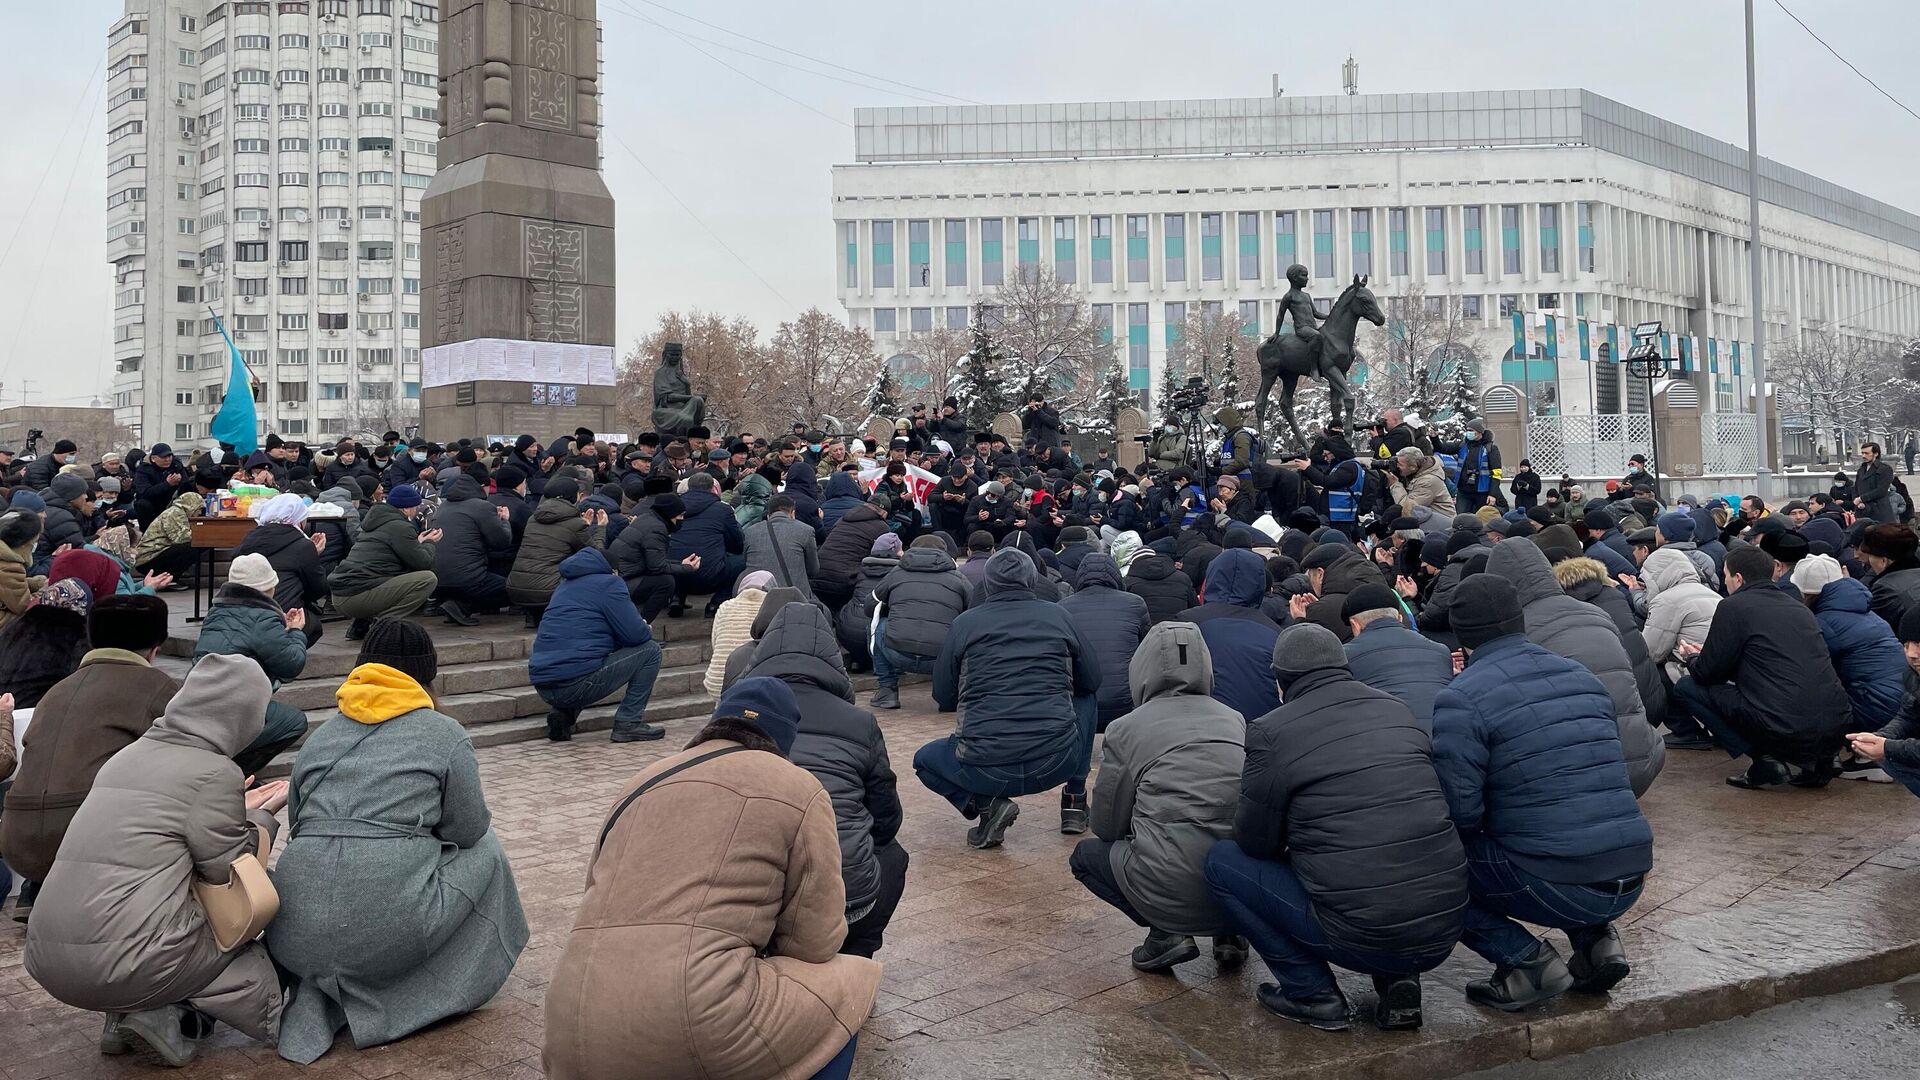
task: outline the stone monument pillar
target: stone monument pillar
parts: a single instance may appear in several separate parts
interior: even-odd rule
[[[439,169],[423,199],[422,420],[424,433],[437,440],[531,433],[543,441],[583,426],[601,433],[615,422],[614,311],[614,206],[600,173],[597,0],[446,0],[440,44]]]

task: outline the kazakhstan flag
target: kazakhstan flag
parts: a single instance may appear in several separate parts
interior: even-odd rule
[[[231,445],[242,460],[258,450],[257,413],[248,370],[226,327],[209,306],[209,312],[230,350],[230,373],[223,404],[210,426],[209,433],[217,441]]]

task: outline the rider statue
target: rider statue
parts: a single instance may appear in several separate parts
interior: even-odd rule
[[[1314,357],[1314,370],[1309,373],[1316,377],[1324,377],[1319,368],[1319,322],[1312,297],[1306,290],[1310,275],[1307,267],[1296,263],[1287,268],[1286,275],[1291,287],[1280,302],[1275,335],[1281,334],[1286,323],[1291,318],[1294,333],[1308,347],[1310,356]]]

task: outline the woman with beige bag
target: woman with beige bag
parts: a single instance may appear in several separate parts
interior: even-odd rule
[[[125,1053],[134,1039],[149,1046],[169,1065],[185,1065],[217,1019],[262,1042],[277,1041],[283,998],[276,972],[257,935],[273,904],[270,885],[261,893],[259,868],[277,828],[272,815],[287,801],[284,781],[245,791],[246,779],[231,758],[260,734],[271,688],[254,660],[214,654],[199,661],[153,727],[105,763],[69,827],[43,886],[28,933],[24,959],[27,971],[49,994],[70,1006],[107,1013],[99,1049],[107,1054]]]

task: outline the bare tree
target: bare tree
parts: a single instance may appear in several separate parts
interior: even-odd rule
[[[1377,329],[1363,322],[1360,343],[1366,359],[1366,380],[1358,390],[1363,414],[1376,415],[1385,408],[1397,407],[1437,422],[1449,438],[1458,436],[1457,428],[1470,416],[1462,414],[1462,402],[1471,395],[1481,358],[1474,336],[1475,321],[1466,317],[1460,298],[1448,296],[1426,297],[1423,286],[1416,285],[1403,297],[1387,298],[1388,324]]]
[[[992,337],[1006,357],[1003,368],[1014,401],[1023,403],[1035,397],[1047,398],[1070,422],[1097,414],[1103,374],[1114,354],[1112,343],[1103,341],[1101,329],[1092,319],[1091,309],[1075,286],[1059,282],[1048,270],[1018,272],[988,302],[992,310]]]
[[[761,384],[769,413],[785,417],[787,422],[768,420],[762,425],[769,430],[783,428],[794,419],[816,426],[830,416],[849,422],[864,414],[868,397],[875,383],[876,347],[869,332],[849,326],[815,307],[803,312],[794,320],[780,324],[766,353],[765,378]]]
[[[619,376],[620,411],[631,432],[651,430],[652,380],[664,344],[675,340],[684,345],[684,365],[697,394],[705,396],[716,430],[769,430],[769,418],[778,413],[762,392],[767,388],[766,347],[758,338],[758,328],[744,316],[727,316],[697,310],[663,312],[656,327],[638,341],[624,359]]]
[[[1824,434],[1843,455],[1851,447],[1890,430],[1904,379],[1900,347],[1828,331],[1807,331],[1796,344],[1768,353],[1768,374],[1777,389],[1777,398],[1783,419],[1800,415],[1811,425],[1817,442]]]
[[[919,361],[915,367],[904,373],[900,392],[911,400],[931,399],[928,403],[933,404],[953,393],[967,360],[973,340],[966,329],[941,327],[914,334],[900,345],[896,352],[910,354]]]
[[[357,397],[349,402],[343,418],[347,432],[357,438],[369,437],[377,444],[385,431],[396,431],[407,437],[418,430],[420,423],[420,401],[415,398],[388,396],[375,398]],[[361,383],[362,388],[374,387],[385,390],[391,395],[393,388],[387,384]]]
[[[1252,402],[1241,400],[1244,382],[1259,371],[1255,353],[1258,342],[1245,333],[1246,327],[1238,312],[1222,308],[1217,310],[1193,310],[1181,324],[1176,338],[1169,346],[1167,364],[1169,371],[1177,371],[1177,383],[1194,374],[1202,377],[1217,403],[1243,408]]]

